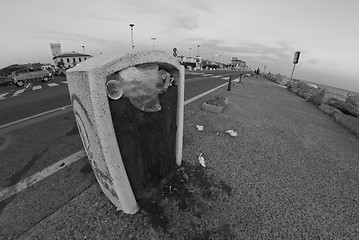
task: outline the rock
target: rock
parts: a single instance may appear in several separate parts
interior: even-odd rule
[[[298,81],[293,81],[293,85],[291,86],[290,90],[295,93],[298,93],[300,89],[299,87],[299,83],[301,82]]]
[[[294,88],[296,85],[297,87],[297,84],[298,82],[292,80],[288,80],[287,85],[288,90],[290,90]]]
[[[341,114],[343,113],[338,109],[335,107],[331,106],[327,104],[321,104],[319,107],[319,109],[323,111],[325,113],[331,116],[332,116],[336,113]]]
[[[359,95],[350,95],[346,98],[346,102],[350,103],[356,106],[357,107],[359,107]]]
[[[303,98],[307,99],[311,99],[312,98],[320,92],[320,90],[316,85],[309,83],[308,83],[304,81],[300,81],[298,85],[297,86],[298,90],[297,94]]]
[[[330,89],[323,89],[310,100],[313,103],[318,106],[322,104],[327,104],[330,99],[333,98],[338,99],[336,100],[346,101],[347,96],[345,93]]]
[[[359,107],[356,106],[348,102],[346,102],[333,98],[331,99],[329,99],[328,103],[329,105],[337,108],[342,112],[347,115],[352,115],[350,116],[358,117],[359,115]]]
[[[266,78],[274,82],[278,79],[277,78],[275,75],[270,74],[269,76],[268,74]]]
[[[350,130],[358,135],[359,135],[359,118],[357,118],[343,114],[335,113],[334,116],[335,120],[340,124],[343,126],[344,126]]]
[[[288,81],[289,81],[291,80],[285,77],[281,77],[283,78],[277,78],[276,82],[275,80],[276,83],[281,85],[286,86]]]

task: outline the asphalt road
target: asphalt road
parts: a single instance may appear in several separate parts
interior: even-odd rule
[[[57,108],[69,105],[70,101],[66,78],[64,77],[56,77],[47,83],[43,82],[33,83],[29,84],[22,88],[15,86],[6,86],[0,87],[0,99],[0,111],[1,115],[0,122],[0,126],[8,123],[44,112]],[[186,73],[185,99],[187,99],[197,95],[223,83],[223,79],[206,77],[205,77],[196,74]],[[201,71],[204,73],[208,73],[216,75],[227,76],[231,75],[238,76],[238,72],[232,71]],[[16,94],[19,90],[24,90],[21,94]]]
[[[36,121],[24,127],[15,128],[10,131],[2,133],[0,128],[0,190],[10,187],[68,156],[83,149],[72,111],[68,111],[55,117],[40,121]],[[24,190],[17,194],[0,202],[1,229],[0,236],[15,236],[22,233],[50,214],[95,183],[95,179],[88,161],[84,158],[67,167],[63,171],[59,171],[29,188]],[[20,94],[15,94],[21,89],[14,86],[0,88],[0,93],[3,97],[0,101],[0,126],[40,113],[65,106],[70,104],[66,78],[56,77],[50,83],[35,83],[30,85]],[[208,76],[204,77],[194,74],[186,74],[185,95],[185,100],[189,99],[228,81],[221,78]],[[207,71],[215,76],[219,75],[223,77],[230,76],[234,78],[238,77],[239,72],[221,71]]]

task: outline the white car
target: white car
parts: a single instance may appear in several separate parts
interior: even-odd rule
[[[20,87],[24,86],[25,83],[34,81],[39,80],[46,82],[50,80],[52,78],[52,74],[49,71],[45,70],[21,69],[23,70],[18,70],[13,72],[11,76],[11,77],[13,80],[14,84],[15,84]]]

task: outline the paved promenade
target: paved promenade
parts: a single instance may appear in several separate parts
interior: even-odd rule
[[[321,111],[293,93],[261,77],[245,79],[243,86],[234,85],[231,92],[227,92],[225,86],[212,94],[189,104],[185,108],[183,163],[170,183],[165,187],[159,200],[141,202],[142,210],[134,215],[128,215],[117,211],[101,191],[97,183],[92,186],[22,235],[19,239],[273,239],[356,239],[359,235],[359,144],[358,138]],[[226,96],[229,100],[229,105],[218,115],[200,110],[200,104],[214,95]],[[206,169],[199,164],[197,159],[201,152],[205,160]],[[237,137],[230,136],[225,131],[232,129],[238,133]],[[204,131],[198,131],[195,125],[203,125]]]

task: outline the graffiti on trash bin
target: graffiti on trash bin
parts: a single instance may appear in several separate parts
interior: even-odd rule
[[[71,98],[75,117],[77,126],[78,127],[80,136],[82,140],[85,151],[92,166],[95,175],[97,179],[106,190],[110,192],[113,196],[117,198],[117,195],[112,186],[113,180],[107,171],[102,171],[99,167],[96,161],[94,161],[94,157],[91,148],[90,135],[88,130],[93,128],[90,119],[89,115],[78,96],[76,94],[72,94]]]

